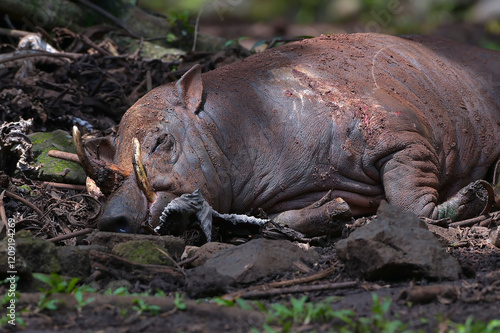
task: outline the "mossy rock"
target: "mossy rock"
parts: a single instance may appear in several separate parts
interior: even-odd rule
[[[149,241],[141,240],[135,240],[117,244],[112,248],[112,253],[119,256],[131,261],[142,264],[151,264],[171,266],[172,262],[156,249],[158,246]],[[167,250],[163,248],[160,248],[162,251],[167,252]]]
[[[31,268],[25,259],[20,255],[19,251],[15,251],[15,262],[11,262],[11,258],[9,262],[9,257],[11,253],[9,253],[9,244],[7,241],[6,237],[0,244],[0,281],[12,275],[17,275],[22,281],[31,280],[31,276],[32,272]],[[8,273],[14,271],[17,273]]]
[[[54,243],[41,239],[33,237],[29,231],[20,231],[15,235],[16,245],[16,250],[26,261],[33,272],[44,273],[48,274],[60,272],[61,267],[57,257],[57,250]]]
[[[79,164],[51,157],[47,154],[51,150],[58,150],[72,153],[76,153],[74,146],[72,137],[66,132],[62,130],[58,130],[51,132],[39,132],[28,135],[33,145],[33,153],[34,159],[33,166],[39,166],[38,170],[29,175],[30,177],[42,180],[76,184],[85,184],[86,174]]]
[[[135,52],[140,48],[140,56],[144,58],[157,59],[161,59],[165,61],[169,61],[178,60],[182,56],[186,55],[186,52],[180,49],[161,46],[156,43],[152,42],[145,41],[140,45],[131,43],[134,41],[133,38],[126,36],[114,36],[113,39],[118,45],[124,47],[128,47],[131,54]]]
[[[76,246],[72,246],[56,247],[57,255],[61,268],[61,272],[65,275],[73,277],[77,277],[83,280],[89,276],[91,272],[91,261],[89,257],[89,252],[93,250],[102,251],[108,251],[106,247],[97,245],[80,245]]]

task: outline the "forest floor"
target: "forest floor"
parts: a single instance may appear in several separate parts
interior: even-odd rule
[[[37,278],[21,277],[17,289],[16,325],[10,325],[4,316],[1,323],[7,331],[23,330],[27,332],[236,332],[262,331],[319,332],[339,331],[341,327],[350,332],[399,331],[406,327],[414,331],[437,332],[459,331],[460,327],[472,327],[471,333],[484,331],[483,323],[500,320],[500,249],[489,242],[484,230],[476,233],[479,223],[453,229],[462,236],[458,241],[443,248],[460,263],[461,272],[457,281],[438,281],[417,277],[396,281],[378,279],[370,281],[348,272],[336,254],[335,239],[326,239],[309,246],[317,255],[316,262],[306,267],[300,265],[291,270],[253,279],[251,283],[235,282],[223,287],[224,292],[194,293],[196,281],[190,279],[193,269],[188,264],[166,270],[155,265],[138,266],[110,254],[90,239],[102,238],[96,230],[87,230],[93,233],[58,241],[53,238],[94,227],[99,203],[88,196],[85,188],[73,184],[63,188],[40,178],[40,174],[19,171],[19,154],[11,149],[16,137],[21,146],[27,142],[25,134],[13,135],[6,126],[0,134],[2,153],[0,163],[0,186],[10,193],[16,194],[25,200],[4,194],[2,198],[6,219],[15,221],[16,234],[26,229],[46,248],[53,249],[42,256],[31,255],[39,262],[28,262],[27,276],[34,272],[58,274],[43,278],[50,286],[41,284]],[[114,53],[109,40],[100,43],[98,48],[88,42],[100,34],[98,29],[88,31],[86,39],[61,28],[57,33],[56,44],[70,54],[66,57],[34,56],[7,62],[0,59],[0,108],[3,125],[25,119],[34,119],[28,132],[49,132],[60,129],[69,133],[74,124],[79,124],[83,131],[99,131],[109,133],[132,103],[153,87],[177,79],[196,62],[207,71],[248,56],[248,51],[230,48],[216,53],[190,53],[161,61],[141,57],[133,53]],[[73,251],[80,246],[98,246],[84,251],[82,262],[88,261],[88,270],[76,274],[74,265],[59,264],[58,269],[42,269],[42,263],[50,262],[54,253]],[[426,296],[408,299],[408,290],[418,286],[434,288]],[[284,289],[275,293],[269,292],[277,281],[286,281],[299,290]],[[71,285],[62,276],[77,277],[93,290]],[[232,242],[239,244],[262,235],[254,231],[250,235],[232,237]],[[234,300],[253,287],[264,292],[249,295],[246,301]],[[10,283],[6,278],[0,288],[0,295],[8,294]],[[183,237],[172,241],[174,245],[192,243],[192,238]],[[481,228],[492,231],[499,222],[493,218],[490,224]],[[320,274],[312,283],[299,278]],[[42,211],[40,216],[27,205],[27,201]],[[6,228],[2,228],[3,246],[7,245]],[[1,57],[11,51],[4,45],[0,51]],[[105,292],[110,288],[116,290],[117,286],[125,287],[112,294]],[[177,263],[182,261],[179,253],[172,256]],[[490,332],[500,332],[500,323]],[[319,284],[318,291],[307,288]],[[4,263],[7,251],[1,252]],[[276,33],[274,29],[264,35]],[[219,297],[236,292],[225,298]]]

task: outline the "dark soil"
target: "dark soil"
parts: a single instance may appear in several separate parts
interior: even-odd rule
[[[117,55],[111,56],[95,50],[64,29],[58,29],[52,42],[62,50],[74,54],[70,57],[33,57],[6,62],[0,60],[0,121],[4,123],[30,118],[34,119],[32,131],[70,130],[74,124],[79,124],[82,129],[108,131],[118,124],[124,112],[141,96],[153,87],[178,79],[193,63],[201,63],[205,71],[239,59],[248,54],[240,49],[228,49],[215,54],[192,54],[169,61],[143,59],[120,48]],[[131,279],[129,291],[137,293],[163,291],[167,297],[125,296],[106,296],[101,289],[94,302],[76,312],[74,296],[57,295],[66,302],[54,311],[40,310],[37,305],[41,295],[34,284],[20,282],[21,297],[17,305],[18,312],[26,323],[25,332],[247,332],[253,327],[261,328],[266,318],[258,311],[242,310],[237,307],[223,307],[213,303],[188,301],[186,310],[177,309],[173,301],[175,292],[187,292],[185,285],[177,285],[161,276],[152,276],[149,280]],[[312,301],[319,301],[331,296],[343,296],[331,306],[336,309],[353,309],[360,317],[372,315],[372,293],[393,300],[387,317],[402,320],[412,328],[427,331],[444,331],[448,320],[463,323],[470,316],[477,320],[489,321],[500,318],[500,281],[490,274],[500,270],[500,249],[486,242],[483,236],[475,234],[467,227],[463,228],[462,247],[448,247],[448,251],[459,260],[464,272],[461,280],[450,282],[411,280],[396,282],[359,280],[355,288],[295,293],[296,298],[306,295]],[[16,169],[16,153],[4,149],[0,155],[0,186],[21,196],[44,212],[40,218],[22,201],[9,197],[3,199],[6,216],[16,220],[16,231],[29,230],[36,237],[47,239],[94,226],[92,221],[83,217],[94,216],[84,197],[74,196],[85,192],[79,188],[61,189],[46,183],[30,179]],[[335,266],[335,272],[320,282],[356,281],[359,277],[347,275],[335,255],[333,240],[315,243],[321,258],[317,266],[309,272],[284,273],[264,281],[257,281],[254,285],[304,276]],[[424,304],[397,301],[403,289],[415,285],[445,285],[452,283],[458,287],[461,293],[454,299],[437,299]],[[341,323],[333,321],[327,323],[295,324],[293,331],[330,331],[332,325]],[[140,313],[132,307],[135,298],[142,298],[148,305],[157,305],[161,308],[156,315],[146,312]],[[107,287],[114,277],[97,277],[91,273],[84,281],[98,289]],[[85,243],[86,235],[55,242],[60,247]],[[274,302],[288,302],[290,293],[260,298],[267,304]],[[235,243],[249,239],[233,233],[229,238]],[[0,50],[2,55],[12,51],[12,47],[3,43]],[[194,242],[196,235],[184,235],[188,242]],[[76,212],[82,218],[74,220],[67,218]],[[5,284],[0,288],[2,296],[7,290]],[[7,324],[7,330],[19,329],[19,324],[14,328]],[[241,285],[232,287],[236,290],[249,286]],[[124,265],[121,270],[125,272],[131,269]]]

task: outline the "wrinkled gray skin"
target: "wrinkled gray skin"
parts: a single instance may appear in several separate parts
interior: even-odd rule
[[[442,217],[440,206],[461,188],[473,181],[482,178],[500,154],[500,54],[495,52],[425,37],[406,38],[371,34],[353,34],[322,37],[286,45],[201,75],[200,67],[194,67],[177,82],[154,89],[128,110],[121,121],[117,137],[111,139],[116,151],[111,161],[131,174],[110,196],[98,227],[103,230],[137,232],[141,222],[149,220],[155,225],[162,210],[174,198],[198,189],[214,209],[222,213],[244,213],[256,208],[274,214],[303,208],[315,202],[332,189],[332,198],[341,197],[348,203],[354,216],[374,213],[382,199],[415,214],[434,218]],[[149,204],[138,187],[132,168],[132,140],[135,136],[141,144],[142,160],[158,199]],[[313,234],[317,226],[305,226],[301,229]]]

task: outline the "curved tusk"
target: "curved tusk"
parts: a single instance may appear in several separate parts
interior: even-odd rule
[[[155,194],[151,185],[148,179],[142,162],[140,150],[140,144],[136,137],[133,139],[134,151],[133,158],[132,162],[134,167],[134,170],[138,184],[141,190],[145,195],[149,202],[154,202],[156,198],[156,194]]]
[[[95,171],[85,151],[81,137],[81,134],[77,126],[73,126],[73,138],[76,150],[80,164],[84,170],[87,175],[91,178],[95,178]]]
[[[493,207],[495,203],[495,194],[493,186],[484,180],[479,181],[488,194],[488,201],[483,210],[480,215],[485,215],[489,213]]]

